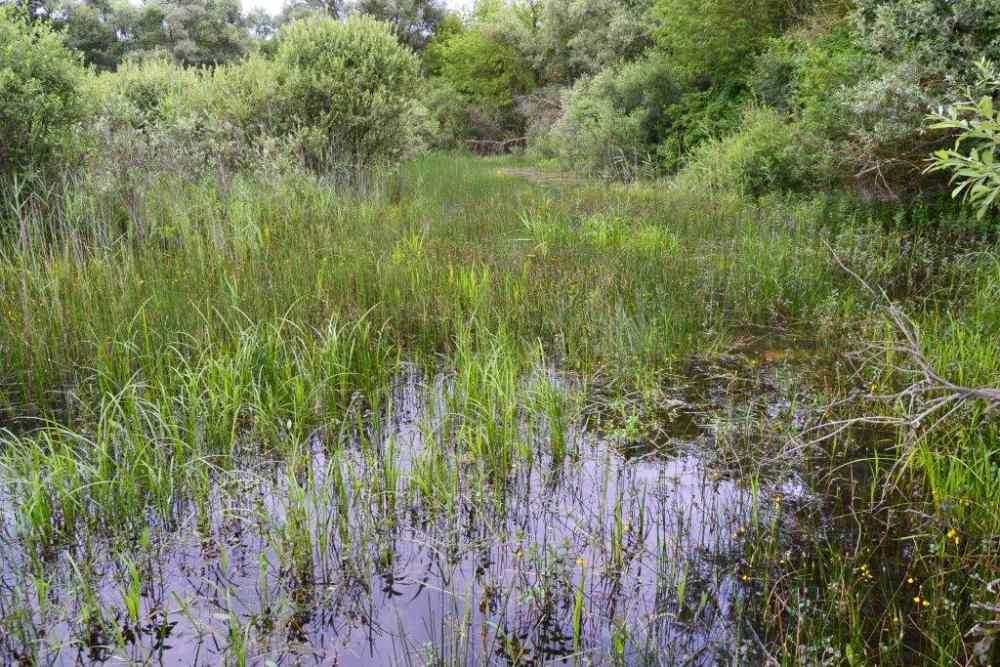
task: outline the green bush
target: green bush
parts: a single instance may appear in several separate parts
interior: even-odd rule
[[[942,137],[928,134],[925,125],[926,114],[951,100],[951,91],[976,80],[975,64],[980,58],[1000,58],[1000,7],[995,0],[860,0],[852,17],[856,46],[868,56],[859,81],[841,91],[834,106],[837,124],[843,128],[841,146],[847,170],[860,176],[858,180],[861,187],[879,196],[891,198],[924,187],[919,176],[929,151],[943,147]]]
[[[194,111],[213,116],[237,129],[247,142],[251,143],[263,137],[277,135],[281,126],[283,101],[278,69],[273,61],[258,55],[252,55],[237,63],[216,68],[203,79],[204,85],[192,88],[189,103]]]
[[[363,170],[376,162],[396,160],[410,147],[415,133],[414,116],[419,64],[415,55],[400,44],[389,26],[366,16],[353,15],[344,22],[317,16],[294,22],[282,33],[276,56],[283,107],[284,131],[299,138],[307,161],[312,167],[327,169],[340,164]]]
[[[984,57],[996,59],[1000,54],[1000,5],[994,0],[859,0],[854,19],[865,51],[893,60],[905,60],[915,62],[925,74],[924,83],[933,89],[944,90],[951,83],[972,83],[976,77],[975,62]]]
[[[704,142],[730,133],[739,128],[748,97],[747,89],[740,80],[734,80],[703,90],[688,90],[665,109],[664,114],[669,121],[665,126],[656,152],[659,167],[668,172],[674,172],[686,164],[692,151]]]
[[[471,123],[468,98],[457,90],[448,80],[442,77],[431,77],[422,82],[420,99],[428,114],[427,135],[424,142],[433,148],[451,149],[460,147],[465,139],[469,138],[471,130]]]
[[[172,121],[190,111],[190,99],[203,85],[203,75],[197,70],[184,68],[178,65],[166,54],[157,54],[146,58],[126,61],[114,72],[99,75],[91,92],[97,102],[101,115],[116,127],[130,127],[136,129],[152,128]]]
[[[664,113],[672,101],[679,99],[680,89],[674,80],[674,72],[666,61],[656,56],[648,59],[603,70],[595,77],[583,79],[565,93],[562,100],[563,114],[553,127],[547,142],[565,167],[608,178],[630,179],[652,165],[650,161],[668,118]]]
[[[812,2],[805,0],[657,0],[652,11],[660,23],[655,35],[658,46],[679,66],[693,76],[717,81],[745,69],[750,57],[762,48],[768,38],[776,35]]]
[[[890,198],[915,186],[920,163],[934,143],[924,129],[924,115],[937,104],[936,76],[920,62],[913,51],[900,51],[890,57],[875,50],[863,33],[858,31],[855,16],[840,18],[824,25],[800,29],[770,41],[768,49],[758,57],[750,81],[752,90],[760,101],[793,114],[809,132],[825,138],[831,144],[832,160],[844,181],[854,181],[854,187],[875,198]]]
[[[72,142],[71,129],[83,116],[85,109],[81,89],[85,74],[78,57],[65,48],[60,38],[42,23],[31,24],[15,15],[11,9],[0,6],[0,178],[30,171],[47,171],[55,167],[66,155]]]
[[[467,99],[471,134],[477,137],[498,139],[522,134],[524,123],[516,108],[517,99],[534,88],[535,82],[533,74],[526,61],[514,47],[498,40],[480,28],[451,34],[434,46],[435,53],[434,60],[442,78]]]
[[[95,101],[96,115],[85,131],[91,145],[85,171],[89,186],[101,193],[106,204],[121,215],[123,226],[139,224],[145,193],[156,190],[160,179],[200,180],[206,177],[217,178],[224,187],[237,171],[265,169],[275,173],[295,166],[296,160],[290,140],[278,138],[281,97],[275,64],[257,55],[213,70],[182,68],[166,55],[126,61],[116,72],[93,76],[90,94]]]
[[[798,95],[802,66],[808,46],[807,42],[799,32],[794,32],[769,40],[767,48],[756,57],[753,71],[750,76],[749,86],[756,99],[763,104],[772,108],[786,112],[796,111],[799,104]]]
[[[799,123],[789,121],[785,115],[767,107],[752,107],[746,111],[740,129],[730,135],[703,143],[693,153],[689,164],[678,176],[678,184],[700,190],[732,191],[751,196],[759,196],[772,191],[812,191],[829,183],[829,168],[826,162],[828,150],[822,139],[810,133]]]
[[[343,23],[317,16],[294,23],[282,36],[274,61],[257,54],[211,70],[179,67],[168,55],[152,56],[124,63],[116,72],[95,76],[92,94],[100,111],[92,131],[96,144],[92,162],[105,190],[125,189],[132,200],[143,181],[162,173],[187,178],[211,173],[226,178],[237,170],[301,164],[323,171],[338,169],[356,176],[376,163],[394,161],[406,151],[423,147],[431,121],[425,108],[416,105],[417,57],[400,45],[388,27],[367,17],[354,17]]]
[[[758,101],[773,108],[801,115],[814,130],[830,136],[847,134],[846,119],[839,108],[839,101],[848,90],[867,78],[872,72],[872,58],[858,46],[856,34],[851,30],[849,22],[841,19],[827,25],[815,25],[795,30],[768,41],[768,48],[757,57],[750,79],[750,87]]]
[[[493,109],[508,110],[514,106],[516,96],[530,91],[534,84],[531,71],[514,48],[493,39],[483,31],[475,29],[456,34],[441,45],[439,55],[441,62],[441,74],[462,92],[468,95],[476,102]]]

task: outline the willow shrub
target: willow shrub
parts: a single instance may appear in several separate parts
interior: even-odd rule
[[[343,22],[326,17],[313,17],[292,23],[282,34],[275,61],[281,81],[285,130],[298,136],[307,164],[315,168],[326,168],[340,164],[363,169],[378,163],[396,161],[416,142],[416,100],[419,71],[418,59],[411,51],[399,43],[390,26],[366,16],[353,15]]]

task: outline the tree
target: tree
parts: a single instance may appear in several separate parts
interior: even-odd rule
[[[347,9],[345,0],[293,0],[286,4],[282,13],[281,22],[286,23],[317,13],[333,18],[342,18],[345,14]]]
[[[895,60],[912,60],[920,64],[928,75],[933,75],[938,84],[945,84],[944,79],[962,75],[964,83],[972,83],[977,75],[975,64],[980,58],[1000,58],[1000,3],[995,0],[860,0],[854,18],[864,47],[870,52]]]
[[[239,0],[148,0],[139,6],[127,0],[58,0],[45,6],[44,14],[54,28],[64,33],[67,46],[82,53],[85,62],[103,70],[112,70],[119,66],[126,56],[157,51],[166,51],[180,64],[192,66],[218,65],[238,60],[246,51],[250,25],[241,14]]]
[[[408,46],[416,50],[424,48],[430,41],[438,25],[447,14],[441,0],[358,0],[357,11],[390,24],[401,41]]]
[[[255,39],[262,40],[266,40],[272,37],[277,33],[278,27],[278,20],[262,8],[258,8],[248,13],[245,19],[245,23],[248,31]]]
[[[471,99],[493,111],[508,111],[513,109],[516,97],[529,91],[534,87],[534,79],[531,70],[521,56],[512,46],[497,41],[481,29],[470,29],[454,36],[441,46],[442,75],[447,79],[461,92],[468,95]]]
[[[84,62],[101,70],[112,70],[119,64],[124,56],[127,45],[120,37],[128,31],[128,12],[103,0],[96,0],[91,2],[66,3],[60,13],[63,17],[65,40],[67,46],[83,54]]]
[[[623,60],[630,61],[637,59],[651,44],[650,26],[647,16],[652,4],[651,0],[547,0],[543,3],[530,0],[524,0],[514,6],[515,13],[525,30],[522,38],[540,80],[547,83],[569,84],[586,75],[592,75]]]
[[[239,0],[169,0],[161,3],[163,18],[162,26],[164,45],[182,65],[216,65],[238,60],[245,51],[245,25],[240,9]]]
[[[438,24],[432,37],[422,54],[423,64],[425,73],[430,76],[440,76],[443,66],[443,53],[445,46],[450,39],[464,32],[465,27],[460,17],[454,13],[448,13]]]
[[[776,35],[808,4],[807,0],[656,0],[652,11],[657,23],[655,34],[657,45],[680,67],[686,70],[694,77],[718,81],[751,61],[750,56],[761,49],[767,39]]]
[[[595,76],[583,78],[563,94],[561,116],[552,129],[552,150],[567,167],[606,177],[630,179],[636,176],[637,170],[656,149],[656,144],[662,139],[667,121],[664,113],[678,98],[680,91],[673,79],[673,73],[667,63],[655,56],[650,58],[606,68]]]

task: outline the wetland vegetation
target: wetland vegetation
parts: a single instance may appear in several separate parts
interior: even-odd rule
[[[0,6],[0,164],[4,208],[0,218],[0,665],[194,665],[993,665],[1000,659],[1000,349],[1000,248],[996,234],[993,93],[971,102],[960,85],[992,92],[998,78],[988,61],[997,31],[987,2],[750,3],[660,1],[613,2],[483,2],[461,20],[432,2],[410,2],[412,22],[379,23],[381,3],[358,3],[349,19],[314,16],[341,6],[290,5],[277,35],[229,15],[231,39],[142,37],[153,21],[84,41],[82,29],[125,20],[110,6]],[[952,200],[940,174],[956,173],[968,201]],[[139,13],[182,7],[180,3],[146,3]],[[502,144],[514,154],[472,155]]]

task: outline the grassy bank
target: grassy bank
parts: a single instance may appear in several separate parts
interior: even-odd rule
[[[618,186],[549,178],[515,162],[435,154],[383,176],[363,195],[302,175],[159,182],[142,193],[131,211],[77,183],[54,205],[23,214],[28,237],[4,241],[0,257],[0,493],[0,549],[11,566],[0,570],[0,654],[33,662],[175,659],[155,637],[181,618],[192,635],[216,637],[214,659],[243,664],[294,659],[324,626],[316,612],[349,597],[353,615],[372,619],[380,578],[388,588],[414,542],[458,560],[489,544],[519,555],[514,565],[495,553],[481,570],[498,574],[474,596],[453,595],[435,611],[463,622],[464,636],[439,616],[429,639],[383,643],[374,663],[475,664],[568,656],[598,664],[674,664],[664,651],[679,635],[688,638],[684,660],[831,664],[963,664],[996,650],[988,639],[997,601],[1000,472],[994,418],[973,401],[933,428],[854,424],[835,433],[821,424],[867,416],[900,417],[912,406],[879,398],[908,386],[911,363],[899,352],[865,346],[899,339],[873,294],[834,259],[902,303],[916,320],[929,362],[959,385],[1000,385],[1000,262],[990,240],[926,214],[922,224],[900,224],[858,204],[797,197],[754,200],[685,183]],[[697,493],[652,507],[630,461],[637,458],[660,478],[694,455],[698,490],[723,483],[731,502],[698,544],[718,556],[707,571],[668,520],[691,527]],[[588,471],[592,493],[565,501],[569,512],[594,511],[592,526],[570,535],[530,532],[537,488]],[[213,612],[191,606],[173,570],[191,535],[213,575],[199,574],[219,604]],[[496,620],[497,609],[538,620],[522,634]],[[237,586],[232,558],[249,561]],[[547,654],[554,632],[566,640]]]

